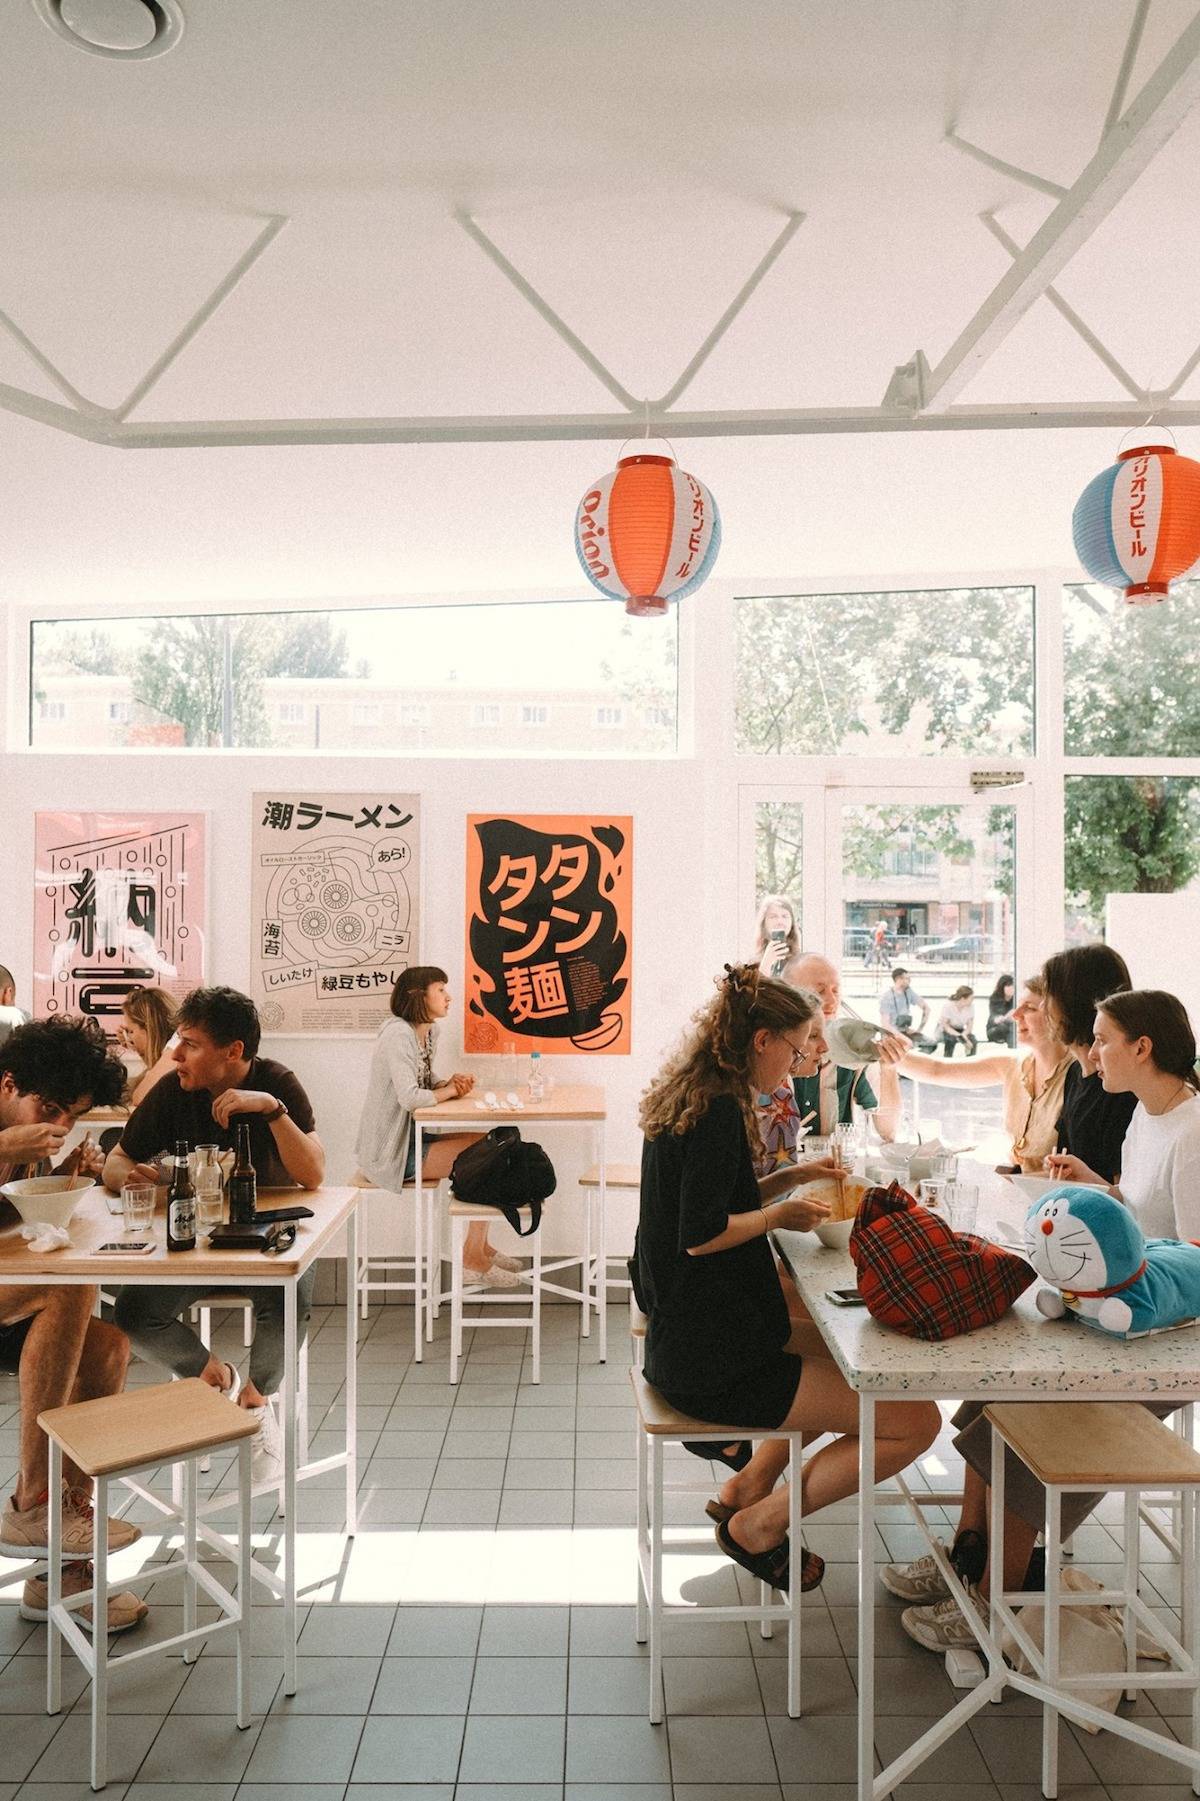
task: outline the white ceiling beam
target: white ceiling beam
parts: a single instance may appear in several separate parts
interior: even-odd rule
[[[1054,286],[1046,287],[1044,296],[1123,387],[1136,400],[1144,402],[1149,399],[1149,392],[1128,373],[1095,333]],[[1021,249],[989,211],[979,216],[987,229],[1015,260]]]
[[[84,396],[65,376],[37,345],[7,313],[0,309],[0,324],[64,397],[72,407],[84,412],[100,414],[104,409]]]
[[[1111,129],[1086,167],[929,375],[926,407],[943,411],[971,381],[1028,310],[1125,195],[1186,116],[1200,94],[1200,17],[1197,13],[1119,121]]]
[[[946,132],[944,141],[972,159],[993,170],[1001,173],[1023,185],[1056,199],[1062,199],[1069,191],[1066,187],[1009,162],[960,137],[952,128]]]
[[[58,404],[0,385],[0,407],[90,442],[121,449],[158,449],[462,443],[621,441],[630,437],[628,413],[394,417],[124,422],[105,416],[83,415]],[[846,435],[976,431],[1114,428],[1119,431],[1145,424],[1146,403],[1106,402],[1084,403],[1005,403],[952,407],[940,413],[911,413],[884,406],[677,412],[649,419],[650,431],[676,439]],[[1200,403],[1158,408],[1155,423],[1174,428],[1200,427]]]
[[[1123,111],[1129,82],[1141,41],[1150,6],[1150,0],[1137,0],[1133,17],[1122,56],[1102,131],[1102,139],[1117,122]]]

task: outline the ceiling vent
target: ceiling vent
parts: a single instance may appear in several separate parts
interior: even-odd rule
[[[35,10],[44,23],[76,48],[98,56],[131,60],[139,60],[161,55],[175,45],[183,33],[184,19],[177,0],[31,0]]]

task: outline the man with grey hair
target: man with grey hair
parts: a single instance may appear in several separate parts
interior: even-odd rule
[[[6,966],[0,965],[0,1045],[4,1044],[12,1032],[20,1026],[29,1022],[31,1016],[16,1004],[15,980],[12,973]]]
[[[793,1078],[795,1096],[802,1120],[812,1113],[809,1130],[827,1136],[837,1124],[851,1122],[853,1102],[876,1115],[875,1123],[881,1138],[891,1142],[895,1137],[901,1111],[899,1080],[894,1064],[912,1048],[907,1041],[890,1035],[881,1042],[877,1092],[866,1072],[843,1069],[826,1058],[816,1075]],[[840,1009],[840,976],[834,964],[819,954],[803,953],[786,965],[781,978],[792,986],[814,992],[820,1000],[825,1021],[835,1019]]]

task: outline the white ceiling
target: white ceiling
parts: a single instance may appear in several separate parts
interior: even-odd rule
[[[543,0],[419,6],[388,0],[184,0],[184,41],[162,59],[126,64],[82,55],[45,28],[28,0],[8,0],[0,28],[5,90],[0,188],[0,306],[89,401],[115,408],[273,215],[289,223],[134,413],[134,420],[616,412],[616,402],[455,222],[464,208],[633,395],[658,395],[671,384],[794,210],[806,220],[679,402],[698,411],[879,404],[894,367],[919,347],[935,363],[1010,265],[978,217],[989,209],[1023,245],[1055,203],[948,145],[947,130],[1068,188],[1095,152],[1135,10],[1134,0],[764,0],[566,7]],[[8,597],[77,601],[121,595],[305,594],[578,584],[569,528],[573,502],[615,447],[589,444],[124,451],[94,446],[0,413]],[[679,451],[716,492],[727,528],[720,572],[783,577],[1069,559],[1069,503],[1116,442],[1114,431],[873,439],[692,440]],[[1198,108],[1058,279],[1057,286],[1141,386],[1162,388],[1200,342]],[[1114,377],[1041,299],[963,393],[971,402],[1127,399]],[[1194,0],[1152,0],[1128,93],[1133,98],[1195,12]],[[62,400],[24,348],[0,332],[0,383]],[[1180,397],[1200,401],[1200,372]]]

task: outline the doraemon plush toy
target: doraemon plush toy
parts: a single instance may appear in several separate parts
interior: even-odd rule
[[[1145,1239],[1132,1213],[1104,1190],[1093,1186],[1065,1185],[1053,1188],[1029,1209],[1025,1224],[1027,1257],[1039,1275],[1054,1286],[1037,1293],[1037,1309],[1051,1319],[1070,1312],[1088,1325],[1123,1338],[1200,1320],[1200,1245],[1171,1239]]]

